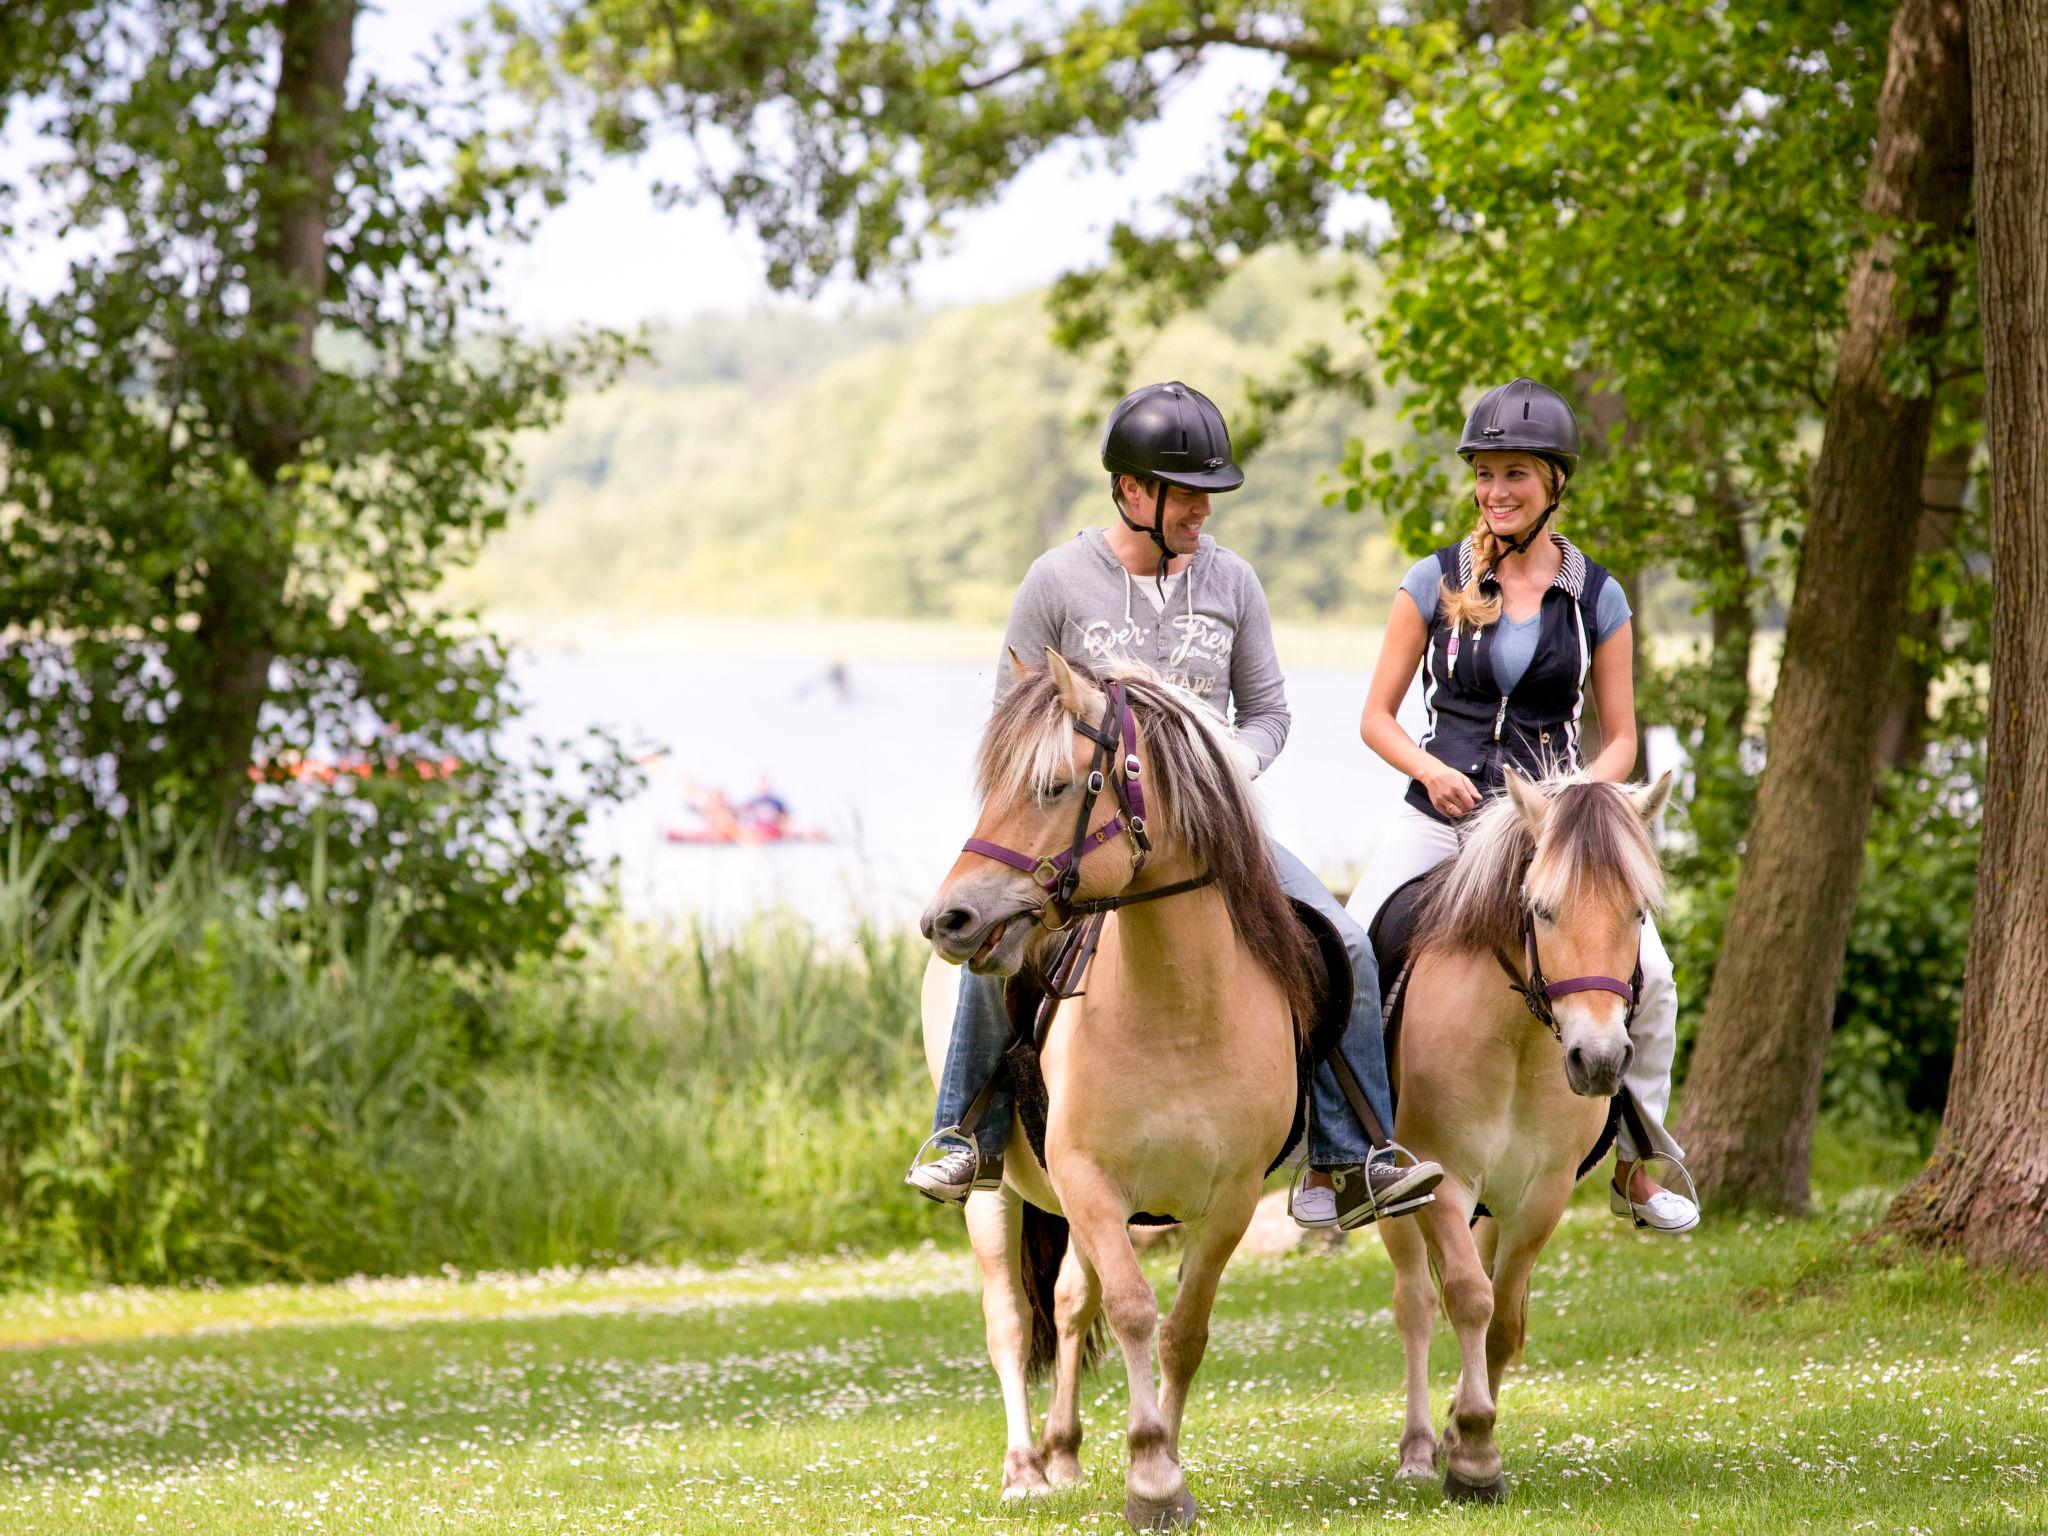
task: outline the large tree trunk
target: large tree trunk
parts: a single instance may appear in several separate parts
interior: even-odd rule
[[[1819,459],[1770,728],[1768,761],[1687,1086],[1681,1131],[1700,1187],[1725,1199],[1802,1210],[1807,1194],[1811,1134],[1872,799],[1875,736],[1906,595],[1932,411],[1928,391],[1901,397],[1886,386],[1886,362],[1901,345],[1931,339],[1945,327],[1951,278],[1936,265],[1910,303],[1894,264],[1917,260],[1959,236],[1968,207],[1970,156],[1968,56],[1962,0],[1903,0],[1896,14],[1865,203],[1891,229],[1859,257],[1849,283],[1847,320]]]
[[[1876,750],[1879,771],[1911,769],[1919,763],[1926,745],[1930,688],[1938,669],[1930,658],[1945,616],[1937,604],[1909,614],[1902,627],[1902,645],[1895,650],[1885,712],[1879,728]],[[1915,564],[1954,545],[1959,530],[1974,450],[1966,441],[1930,458],[1922,479],[1922,514],[1915,546]]]
[[[1993,564],[1992,675],[1984,830],[1962,1015],[1942,1132],[1929,1164],[1894,1204],[1887,1226],[1919,1240],[1959,1251],[1973,1263],[2048,1269],[2048,964],[2048,601],[2048,241],[2048,16],[2034,0],[1972,0],[1979,178],[1978,225],[1990,448]]]
[[[295,536],[290,487],[279,488],[281,473],[298,459],[308,428],[307,411],[316,376],[313,348],[327,276],[327,240],[358,0],[290,0],[280,9],[280,70],[256,193],[257,230],[249,280],[248,342],[257,352],[232,430],[236,444],[266,495],[262,513],[234,531],[234,543],[215,552],[197,638],[208,660],[200,691],[191,703],[217,810],[226,822],[246,796],[251,751],[277,645],[276,624],[284,605]]]

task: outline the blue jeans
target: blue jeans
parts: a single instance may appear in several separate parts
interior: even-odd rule
[[[1352,963],[1353,995],[1350,1023],[1339,1050],[1380,1124],[1390,1132],[1393,1115],[1383,1048],[1377,968],[1366,933],[1307,867],[1279,844],[1268,841],[1284,893],[1326,917],[1341,936]],[[934,1131],[955,1125],[998,1062],[1010,1038],[1001,978],[964,974],[933,1124]],[[1318,1063],[1312,1076],[1309,1133],[1311,1163],[1326,1168],[1364,1162],[1372,1144],[1339,1088],[1329,1063]],[[995,1089],[974,1135],[983,1156],[1000,1156],[1007,1141],[1014,1101],[1006,1083]]]

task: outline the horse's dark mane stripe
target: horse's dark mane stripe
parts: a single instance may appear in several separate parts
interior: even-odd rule
[[[1140,665],[1118,665],[1105,673],[1123,684],[1152,766],[1146,789],[1152,827],[1166,827],[1200,869],[1211,871],[1239,937],[1279,983],[1299,1028],[1310,1027],[1315,1001],[1315,968],[1311,943],[1283,893],[1247,782],[1220,738],[1224,728],[1203,705]],[[979,750],[977,780],[984,797],[998,791],[1039,791],[1071,760],[1073,725],[1048,671],[1029,671],[1013,680],[997,707]],[[1099,689],[1105,679],[1079,662],[1068,662],[1077,678]]]

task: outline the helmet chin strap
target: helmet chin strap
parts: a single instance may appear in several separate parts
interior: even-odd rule
[[[1126,511],[1120,490],[1115,498],[1116,509],[1122,522],[1133,531],[1147,534],[1160,550],[1160,559],[1155,576],[1162,602],[1165,596],[1164,580],[1172,554],[1163,536],[1163,513],[1168,490],[1167,482],[1161,479],[1158,484],[1154,508],[1154,524],[1149,527],[1136,523]]]
[[[1560,504],[1565,477],[1559,472],[1550,500],[1540,516],[1523,537],[1517,539],[1494,535],[1502,550],[1488,570],[1488,576],[1497,570],[1500,563],[1510,556],[1523,554],[1533,545]],[[1475,492],[1475,505],[1479,501]]]
[[[1542,514],[1526,535],[1519,539],[1504,538],[1496,533],[1495,538],[1505,546],[1506,554],[1518,555],[1527,551],[1540,535],[1559,503],[1553,500],[1547,505]]]

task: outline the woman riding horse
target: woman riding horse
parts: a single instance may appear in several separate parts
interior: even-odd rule
[[[1579,434],[1572,408],[1561,394],[1525,377],[1484,393],[1467,421],[1457,450],[1472,468],[1477,521],[1467,538],[1416,563],[1396,594],[1363,714],[1360,735],[1379,756],[1412,779],[1404,803],[1347,905],[1368,928],[1390,895],[1457,852],[1460,826],[1488,797],[1501,791],[1510,767],[1533,779],[1581,769],[1580,716],[1589,674],[1604,745],[1584,773],[1594,781],[1620,783],[1632,773],[1637,755],[1630,608],[1619,582],[1556,531],[1542,538],[1578,460]],[[1644,922],[1641,947],[1642,993],[1632,1026],[1633,1056],[1626,1082],[1652,1146],[1640,1147],[1625,1121],[1619,1133],[1610,1207],[1642,1228],[1670,1236],[1690,1230],[1700,1219],[1695,1202],[1652,1181],[1642,1165],[1647,1156],[1681,1164],[1682,1150],[1662,1125],[1670,1097],[1677,1000],[1671,964],[1653,922]],[[1399,724],[1394,713],[1421,665],[1430,727],[1418,745]]]

